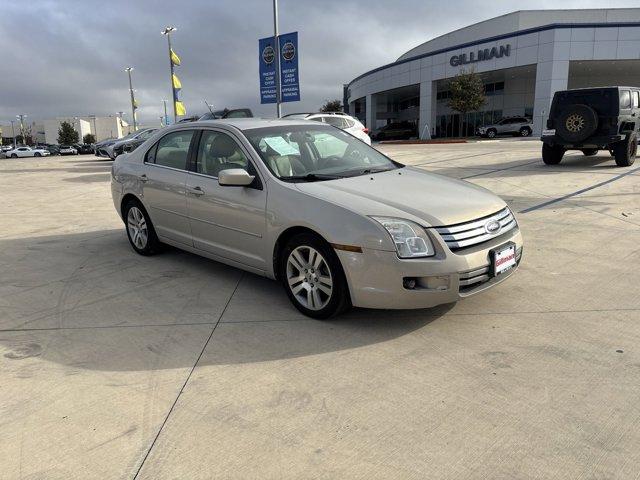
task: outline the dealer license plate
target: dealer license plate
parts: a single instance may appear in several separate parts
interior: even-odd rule
[[[494,276],[497,276],[505,273],[516,266],[516,247],[514,243],[509,243],[492,250],[492,269]]]
[[[551,136],[555,135],[556,131],[555,129],[544,129],[542,132],[542,136]]]

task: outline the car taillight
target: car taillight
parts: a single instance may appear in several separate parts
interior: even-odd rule
[[[366,134],[370,133],[369,132],[369,129],[365,127],[365,128],[362,129],[362,131]]]

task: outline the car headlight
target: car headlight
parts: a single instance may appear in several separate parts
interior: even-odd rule
[[[424,229],[419,225],[411,221],[397,218],[383,217],[372,216],[371,218],[382,225],[391,237],[395,245],[397,253],[400,258],[408,258],[427,257],[435,255],[435,250],[433,244]]]

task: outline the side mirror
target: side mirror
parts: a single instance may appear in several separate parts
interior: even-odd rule
[[[132,151],[132,147],[131,144],[128,144],[123,147],[123,151],[126,153],[128,153]]]
[[[228,169],[220,171],[218,175],[218,179],[219,185],[224,186],[240,186],[244,187],[248,186],[252,184],[255,178],[255,176],[249,174],[246,170],[239,168],[232,169]]]

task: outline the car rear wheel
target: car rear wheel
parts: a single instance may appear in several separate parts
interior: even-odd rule
[[[597,154],[598,153],[598,149],[592,148],[590,149],[582,149],[582,153],[586,156],[593,156]]]
[[[160,243],[155,232],[153,225],[144,207],[138,201],[130,200],[126,204],[123,212],[126,226],[127,235],[131,245],[138,254],[147,256],[156,253],[159,249]]]
[[[548,165],[556,165],[560,163],[562,159],[565,152],[564,148],[560,146],[554,145],[553,146],[543,142],[542,153],[543,162]]]
[[[33,155],[36,157],[40,157],[42,155],[38,152],[37,152]]]
[[[280,257],[280,271],[279,276],[290,300],[299,311],[310,317],[318,319],[327,319],[346,311],[351,305],[347,282],[339,260],[335,252],[329,244],[313,234],[304,233],[292,237],[287,243]]]
[[[495,138],[497,133],[495,129],[489,129],[486,134],[488,138]]]
[[[615,158],[616,164],[621,167],[631,166],[635,162],[638,140],[636,132],[627,135],[626,139],[616,144],[613,149]]]
[[[11,158],[17,158],[18,157],[17,154],[11,154]]]
[[[530,128],[528,127],[522,127],[521,129],[520,127],[519,133],[521,137],[526,137],[530,136],[532,132]]]

